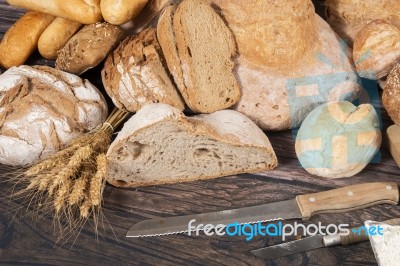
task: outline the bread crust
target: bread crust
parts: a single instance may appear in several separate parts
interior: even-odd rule
[[[0,46],[0,65],[6,68],[9,68],[13,66],[19,66],[23,64],[36,49],[38,44],[38,41],[42,33],[55,18],[53,16],[34,11],[28,11],[12,26],[8,30],[1,41]]]
[[[382,99],[383,105],[391,118],[396,125],[400,126],[400,63],[398,63],[392,70],[389,75],[385,86],[383,92]]]
[[[60,17],[85,24],[90,24],[102,21],[102,17],[100,9],[100,0],[67,0],[69,1],[61,0],[6,0],[11,5],[41,12],[49,14],[55,16]]]
[[[101,0],[100,5],[101,10],[104,20],[111,24],[117,25],[121,25],[135,18],[140,12],[144,7],[147,4],[148,0],[121,0],[117,1],[113,0]]]
[[[79,29],[82,25],[81,23],[69,20],[63,18],[57,17],[46,29],[41,35],[38,42],[38,48],[40,53],[44,58],[49,59],[57,59],[58,51],[63,48],[68,41]]]

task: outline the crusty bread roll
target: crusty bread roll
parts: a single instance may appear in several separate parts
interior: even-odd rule
[[[165,104],[150,104],[145,106],[125,124],[115,140],[111,145],[107,153],[107,166],[106,177],[108,182],[119,187],[132,187],[173,183],[215,178],[233,174],[259,172],[274,169],[277,165],[277,158],[267,137],[252,121],[243,115],[233,110],[223,110],[212,114],[186,117],[177,109]]]
[[[250,4],[241,0],[211,0],[220,11],[235,36],[240,57],[237,59],[236,76],[242,89],[242,96],[239,102],[233,108],[244,114],[265,130],[284,130],[299,126],[308,113],[320,104],[328,101],[343,100],[351,101],[358,96],[361,89],[352,62],[351,52],[346,45],[340,42],[337,36],[325,21],[315,13],[311,0],[254,1]]]
[[[106,22],[102,22],[84,26],[80,31],[73,36],[59,52],[56,61],[56,68],[67,72],[79,75],[92,68],[100,64],[107,56],[118,44],[125,35],[125,32],[117,26],[110,24]]]
[[[55,16],[60,17],[85,24],[90,24],[98,22],[102,20],[102,17],[100,9],[100,0],[67,0],[69,1],[61,0],[6,0],[11,5],[41,12],[49,14]]]
[[[113,0],[101,0],[100,4],[102,15],[105,21],[111,24],[117,25],[121,25],[135,18],[140,12],[149,0],[121,0],[117,1]]]
[[[34,11],[28,11],[10,28],[8,30],[1,41],[0,46],[0,65],[6,68],[22,65],[37,48],[39,38],[48,25],[56,18],[53,16]]]
[[[354,40],[353,51],[353,55],[356,67],[358,72],[361,77],[372,79],[381,79],[387,76],[394,66],[400,59],[400,28],[386,20],[373,20],[367,24],[359,31]]]
[[[388,114],[396,125],[400,126],[400,63],[398,63],[392,70],[389,75],[386,82],[383,92],[382,99],[383,105],[387,111]]]
[[[165,23],[161,21],[160,27],[158,27],[158,35],[161,41],[160,44],[166,57],[166,61],[181,94],[189,108],[195,112],[202,113],[209,113],[228,108],[237,103],[241,95],[240,88],[233,72],[235,66],[234,59],[237,54],[236,44],[233,35],[222,19],[214,10],[211,6],[198,0],[184,0],[177,8],[174,15],[171,14],[171,9],[167,9],[168,14],[164,16],[163,20],[170,20]]]
[[[82,25],[80,22],[73,21],[58,17],[52,22],[42,34],[39,39],[38,44],[38,48],[40,53],[44,58],[51,59],[56,59],[59,50],[64,47],[67,42],[79,29]]]
[[[318,107],[310,113],[304,121],[297,134],[295,147],[297,156],[302,166],[311,174],[327,178],[340,178],[353,176],[365,168],[379,150],[382,139],[379,120],[376,112],[373,106],[369,104],[363,104],[358,107],[349,102],[329,102]]]
[[[369,22],[373,20],[382,19],[387,20],[398,25],[400,22],[400,1],[396,0],[383,0],[379,1],[373,0],[325,0],[327,19],[328,22],[336,32],[352,46],[356,34]]]
[[[159,102],[171,105],[182,111],[185,105],[182,99],[170,78],[168,71],[164,65],[162,52],[156,37],[155,29],[147,29],[135,36],[129,36],[110,54],[105,62],[102,74],[102,78],[104,86],[108,94],[118,108],[132,112],[136,112],[146,104]]]
[[[11,68],[0,76],[0,163],[3,164],[16,166],[32,164],[51,155],[82,134],[95,129],[107,118],[107,105],[101,93],[87,80],[83,80],[77,76],[48,67],[40,66],[31,67],[27,66],[22,66]]]

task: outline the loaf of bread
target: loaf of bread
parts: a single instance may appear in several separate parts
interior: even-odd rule
[[[369,104],[363,104],[358,107],[349,102],[329,102],[318,107],[310,113],[304,121],[297,135],[295,147],[297,155],[302,166],[311,174],[327,178],[341,178],[354,176],[367,166],[379,150],[382,140],[379,120],[376,112],[373,106]]]
[[[316,14],[311,0],[254,1],[250,5],[246,1],[236,0],[211,0],[220,11],[235,36],[239,53],[235,73],[242,90],[242,96],[239,102],[233,108],[244,114],[264,130],[284,130],[299,126],[308,113],[320,104],[328,101],[343,100],[351,101],[357,97],[361,89],[352,62],[351,52],[345,44],[339,41],[337,36],[323,19]]]
[[[222,19],[211,6],[198,0],[184,0],[176,10],[169,8],[159,22],[157,30],[158,37],[169,68],[181,94],[189,108],[196,112],[203,113],[210,113],[233,106],[240,98],[241,94],[239,85],[233,73],[234,65],[234,59],[237,53],[235,40],[231,32]]]
[[[352,46],[356,34],[370,21],[380,19],[386,20],[395,24],[400,24],[400,1],[394,0],[383,0],[379,1],[373,0],[325,0],[327,19],[328,22],[336,32]]]
[[[364,26],[354,38],[353,55],[357,70],[360,76],[366,78],[375,80],[385,78],[400,59],[400,28],[386,20],[373,20]]]
[[[177,109],[165,104],[150,104],[145,106],[125,124],[115,140],[111,145],[107,153],[107,165],[106,178],[110,184],[120,187],[132,187],[182,182],[207,179],[242,173],[259,172],[274,169],[277,165],[277,159],[269,141],[265,134],[249,119],[243,115],[233,110],[223,110],[212,114],[186,117]]]
[[[100,7],[100,0],[67,0],[69,1],[61,0],[6,0],[11,5],[24,8],[29,10],[33,10],[49,14],[57,17],[61,17],[70,20],[79,22],[83,24],[90,24],[102,21],[102,17]]]
[[[44,66],[22,66],[11,68],[0,76],[0,164],[18,166],[32,164],[51,155],[82,134],[93,130],[104,122],[107,116],[107,105],[101,93],[87,80],[83,80],[77,76]]]
[[[383,92],[382,99],[383,105],[387,111],[388,114],[396,125],[400,126],[400,63],[398,63],[392,70],[389,75],[386,82]]]
[[[67,72],[79,75],[92,68],[100,64],[107,56],[118,44],[125,35],[124,31],[117,26],[104,22],[84,26],[80,31],[73,36],[59,52],[56,62],[56,68]]]
[[[125,39],[108,57],[104,65],[102,76],[103,84],[108,94],[118,108],[132,112],[136,112],[146,104],[162,102],[173,106],[182,111],[184,108],[184,102],[172,82],[164,63],[162,52],[157,40],[155,29],[147,29],[135,36],[131,36]]]
[[[64,47],[69,39],[77,32],[82,25],[81,23],[73,21],[58,17],[51,23],[41,35],[38,42],[38,48],[40,53],[44,58],[51,59],[57,59],[58,51]]]
[[[111,24],[117,25],[121,25],[135,18],[140,12],[149,0],[121,0],[117,1],[113,0],[100,0],[100,4],[102,15],[105,21]]]
[[[25,63],[31,54],[37,49],[39,37],[47,27],[56,17],[35,11],[28,11],[10,28],[8,30],[1,41],[0,46],[0,65],[5,68],[9,68],[13,66],[19,66]]]

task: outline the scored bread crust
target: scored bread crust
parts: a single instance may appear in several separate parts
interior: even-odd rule
[[[266,135],[249,119],[238,112],[231,110],[224,110],[209,114],[187,117],[177,109],[165,104],[149,104],[144,107],[135,115],[131,119],[127,121],[115,140],[111,145],[107,153],[108,164],[106,177],[108,182],[113,185],[123,187],[131,187],[164,184],[216,178],[218,177],[243,173],[247,173],[260,172],[273,169],[277,166],[277,159],[272,147]],[[153,129],[171,127],[171,132],[166,133],[169,137],[173,137],[183,131],[195,140],[203,138],[211,139],[221,145],[230,145],[236,149],[243,148],[248,148],[250,157],[252,152],[262,159],[262,164],[249,168],[244,169],[241,163],[236,164],[238,169],[222,172],[216,171],[207,175],[203,175],[198,173],[193,173],[184,177],[168,177],[168,179],[163,178],[170,173],[165,169],[159,168],[160,179],[154,178],[151,180],[139,180],[141,175],[136,173],[135,162],[128,154],[128,146],[140,140],[140,136],[146,132],[152,132]],[[126,177],[122,177],[123,167],[123,155],[132,169],[131,173]],[[155,145],[154,143],[142,143],[143,146],[150,146]],[[192,149],[184,152],[189,158]],[[178,162],[175,164],[184,165],[188,165],[184,162]],[[167,153],[166,149],[159,149],[159,151]],[[164,143],[170,145],[170,141]],[[234,156],[235,152],[230,155]],[[147,148],[146,151],[151,149]]]
[[[180,110],[184,110],[184,102],[173,84],[164,64],[161,50],[156,37],[156,30],[151,28],[146,30],[135,36],[131,36],[125,39],[108,57],[105,63],[102,73],[102,78],[104,86],[108,94],[118,108],[132,112],[137,112],[144,104],[161,102],[172,105]]]

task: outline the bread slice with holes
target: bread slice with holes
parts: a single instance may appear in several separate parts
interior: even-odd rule
[[[233,73],[234,65],[234,60],[237,54],[236,44],[233,35],[223,20],[210,5],[197,0],[184,0],[177,8],[171,7],[167,8],[159,20],[157,31],[158,38],[169,68],[184,99],[189,108],[198,113],[210,113],[231,107],[240,100],[241,94],[239,85]]]
[[[107,152],[107,168],[106,175],[108,183],[120,187],[133,187],[183,182],[208,179],[237,174],[259,172],[270,170],[277,166],[277,159],[273,149],[266,135],[248,118],[237,111],[229,110],[224,110],[209,114],[187,117],[177,109],[168,105],[159,103],[146,105],[135,115],[127,121]]]

